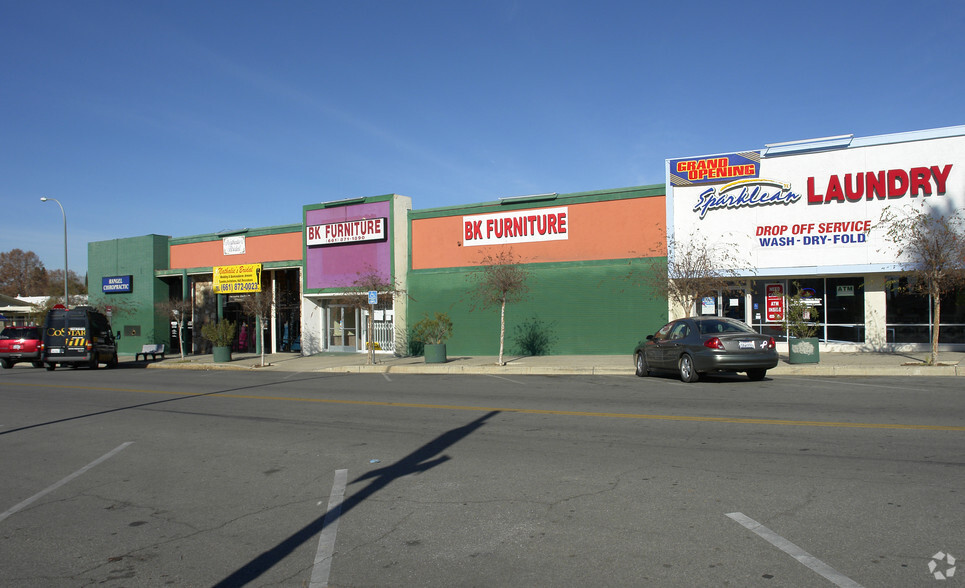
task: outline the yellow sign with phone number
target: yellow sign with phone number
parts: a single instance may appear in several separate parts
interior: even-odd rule
[[[261,280],[262,264],[244,264],[231,266],[217,266],[213,268],[213,284],[214,292],[220,294],[232,294],[255,293],[261,291]]]

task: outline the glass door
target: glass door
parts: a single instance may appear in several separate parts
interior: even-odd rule
[[[721,292],[720,307],[720,316],[726,317],[742,321],[749,321],[746,312],[746,297],[744,288],[738,288]]]
[[[333,305],[327,307],[327,346],[329,351],[346,352],[357,352],[357,314],[356,309],[346,306],[339,306]]]

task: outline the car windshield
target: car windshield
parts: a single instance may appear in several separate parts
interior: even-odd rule
[[[754,333],[756,332],[743,322],[723,319],[717,320],[709,320],[699,321],[700,334],[740,333]]]
[[[39,339],[39,330],[35,327],[6,327],[0,333],[0,339],[8,340],[11,339]]]

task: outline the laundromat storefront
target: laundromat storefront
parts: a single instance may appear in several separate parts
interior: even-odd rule
[[[662,267],[666,259],[664,185],[568,194],[546,194],[508,198],[476,205],[411,211],[411,265],[409,273],[409,323],[437,313],[447,313],[453,322],[453,334],[446,344],[449,355],[498,355],[500,338],[500,307],[482,305],[473,292],[482,268],[502,255],[518,262],[529,274],[526,297],[506,306],[505,347],[506,355],[628,354],[647,333],[656,331],[667,319],[666,298],[648,291],[641,278],[656,264]]]
[[[406,305],[406,257],[408,250],[406,219],[412,200],[398,194],[336,201],[304,206],[302,235],[305,265],[302,311],[304,317],[302,339],[303,353],[334,352],[366,352],[370,345],[379,353],[394,353],[399,345],[398,340],[404,332]],[[371,284],[388,286],[385,290],[377,291],[375,303],[369,305],[366,294]]]
[[[738,317],[759,330],[782,338],[783,297],[800,292],[807,302],[812,321],[818,325],[822,346],[831,349],[915,349],[929,342],[931,300],[908,291],[908,262],[896,244],[888,240],[881,218],[886,208],[899,212],[923,210],[945,215],[965,209],[965,126],[924,131],[859,138],[850,135],[770,145],[761,150],[667,159],[667,211],[672,237],[678,243],[710,234],[720,245],[743,253],[754,271],[745,272],[730,291],[707,297],[692,312]],[[965,346],[965,291],[942,298],[940,343]],[[672,314],[686,313],[684,309],[671,309]]]

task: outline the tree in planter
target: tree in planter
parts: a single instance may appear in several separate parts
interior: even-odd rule
[[[930,355],[927,364],[934,365],[937,361],[942,296],[953,292],[965,286],[965,220],[959,210],[945,216],[935,209],[925,209],[923,200],[919,208],[912,205],[898,208],[886,206],[874,228],[884,230],[884,239],[895,245],[900,263],[898,268],[908,273],[911,291],[930,298],[932,302]]]
[[[223,320],[213,323],[209,322],[202,325],[201,330],[201,336],[211,342],[214,347],[230,347],[234,339],[237,327],[235,323],[227,320]]]
[[[424,344],[434,344],[438,345],[443,344],[451,337],[453,329],[453,324],[447,313],[440,313],[436,312],[432,318],[427,314],[414,325],[412,331],[415,338]]]
[[[527,297],[532,273],[520,264],[519,260],[510,249],[494,254],[487,254],[482,259],[479,270],[470,275],[470,279],[475,283],[471,293],[474,300],[471,310],[477,308],[488,308],[496,306],[500,307],[500,338],[497,365],[505,365],[503,359],[505,332],[505,305],[522,301]]]
[[[265,367],[265,347],[263,339],[263,333],[264,327],[270,319],[273,303],[271,294],[262,291],[245,295],[242,301],[242,308],[245,314],[256,317],[257,339],[261,352],[261,366]]]
[[[184,349],[184,327],[189,320],[193,313],[193,307],[191,299],[180,299],[172,298],[168,300],[156,303],[155,307],[160,315],[167,317],[172,317],[177,325],[177,332],[181,359],[183,360],[185,356]]]
[[[801,287],[795,282],[796,293],[791,296],[785,296],[784,318],[781,323],[782,329],[792,337],[800,339],[816,337],[819,326],[812,316],[814,309],[801,294]]]

